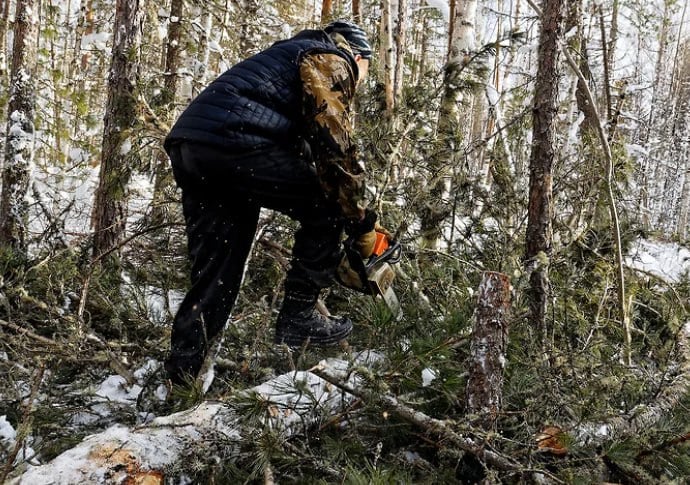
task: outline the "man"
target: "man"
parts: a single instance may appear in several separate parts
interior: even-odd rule
[[[366,208],[364,199],[365,177],[352,136],[350,108],[357,84],[365,77],[372,51],[364,31],[353,22],[335,21],[321,30],[305,30],[235,65],[210,84],[182,113],[165,141],[176,181],[181,190],[192,270],[192,286],[182,302],[174,320],[171,339],[171,351],[164,365],[173,384],[198,375],[211,339],[221,331],[235,303],[262,207],[278,210],[301,223],[294,240],[292,264],[286,276],[284,300],[276,323],[275,342],[296,346],[308,341],[312,345],[332,345],[350,335],[353,323],[346,317],[324,316],[314,309],[321,289],[332,284],[336,268],[342,257],[340,244],[343,230],[355,240],[363,258],[371,255],[375,238],[376,213]]]

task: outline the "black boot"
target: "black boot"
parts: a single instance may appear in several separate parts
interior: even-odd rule
[[[309,291],[290,289],[286,288],[286,292],[282,307],[278,316],[276,328],[275,342],[279,344],[285,343],[289,346],[300,346],[307,342],[315,346],[323,346],[334,345],[348,336],[352,331],[352,323],[347,317],[325,316],[316,310],[315,306],[318,298],[319,290]]]

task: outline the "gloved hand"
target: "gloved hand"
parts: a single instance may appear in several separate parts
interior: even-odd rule
[[[366,209],[364,218],[360,221],[355,222],[351,221],[346,225],[345,230],[348,235],[354,238],[353,246],[365,260],[372,255],[376,241],[376,232],[384,234],[389,241],[392,237],[389,231],[388,231],[377,223],[377,214],[370,209]]]
[[[358,251],[363,258],[368,258],[372,254],[376,238],[375,230],[377,217],[377,213],[370,209],[366,209],[364,217],[360,220],[351,220],[346,223],[345,228],[345,232],[354,239],[353,247]]]
[[[373,254],[374,248],[376,241],[376,233],[375,229],[365,233],[356,238],[353,244],[354,249],[356,249],[364,259],[368,258]]]

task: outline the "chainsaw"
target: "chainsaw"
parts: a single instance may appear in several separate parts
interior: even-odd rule
[[[369,258],[364,259],[356,248],[354,238],[345,239],[344,246],[345,256],[337,271],[340,283],[349,288],[361,293],[381,298],[394,316],[398,315],[400,306],[397,296],[392,287],[392,283],[395,277],[395,271],[391,265],[400,262],[402,251],[401,243],[395,240],[389,240],[387,236],[382,233],[377,232],[373,253]]]

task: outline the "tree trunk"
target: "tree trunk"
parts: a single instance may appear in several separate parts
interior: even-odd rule
[[[652,90],[652,100],[650,105],[644,139],[642,144],[647,148],[648,155],[644,158],[642,169],[642,179],[640,183],[639,211],[642,216],[642,223],[646,228],[650,227],[654,213],[655,206],[654,202],[658,194],[657,183],[660,179],[659,169],[661,164],[655,164],[653,156],[655,150],[650,146],[650,139],[655,130],[656,116],[661,93],[661,80],[665,65],[664,60],[667,49],[670,21],[671,23],[669,1],[665,0],[663,17],[659,32],[658,40],[659,44],[658,56],[656,60]]]
[[[393,95],[394,103],[398,104],[400,100],[403,86],[403,81],[405,64],[406,46],[407,28],[406,23],[408,15],[407,8],[407,0],[398,0],[397,34],[395,39],[396,49],[395,74],[394,78]]]
[[[541,331],[542,337],[546,336],[546,313],[549,290],[548,267],[552,249],[552,221],[553,217],[552,168],[555,155],[554,150],[554,125],[557,113],[558,75],[558,58],[559,40],[562,34],[561,24],[563,17],[563,0],[544,0],[538,54],[538,67],[533,108],[533,138],[530,159],[530,169],[528,215],[525,258],[527,271],[530,276],[530,313],[532,324]]]
[[[380,54],[379,58],[381,70],[381,79],[383,80],[385,99],[385,115],[389,120],[392,116],[395,103],[394,99],[393,76],[394,69],[393,64],[393,43],[392,28],[391,5],[391,0],[382,0],[381,7],[380,44]]]
[[[175,115],[175,99],[179,83],[180,53],[183,37],[182,19],[184,14],[184,0],[172,0],[170,13],[164,65],[164,85],[159,99],[161,118],[170,123]],[[162,223],[167,219],[167,203],[174,198],[174,186],[167,155],[161,149],[157,161],[155,174],[153,200],[151,211],[151,221],[154,225]]]
[[[321,23],[325,25],[332,20],[333,10],[332,0],[323,0],[322,4],[321,17]]]
[[[2,173],[2,193],[0,197],[0,243],[7,245],[22,253],[27,251],[27,227],[28,205],[26,198],[30,175],[29,169],[34,153],[34,145],[35,73],[38,26],[36,12],[37,6],[35,0],[18,0],[16,8],[11,69],[10,94],[5,151],[5,161]]]
[[[114,30],[113,48],[108,87],[108,96],[105,115],[99,183],[96,193],[92,217],[94,232],[94,241],[93,252],[96,257],[117,248],[124,236],[127,212],[128,186],[132,171],[134,136],[133,128],[136,124],[136,92],[139,75],[138,70],[143,17],[143,11],[140,7],[139,0],[117,0]]]
[[[6,46],[6,40],[9,22],[10,0],[0,0],[0,87],[4,87],[5,77],[7,69]]]
[[[454,24],[448,58],[445,68],[443,92],[439,115],[437,149],[430,163],[429,172],[434,175],[428,189],[429,196],[420,214],[420,227],[422,235],[421,247],[433,249],[437,248],[442,235],[443,223],[451,212],[443,200],[447,197],[450,170],[461,149],[457,140],[460,138],[456,132],[462,124],[459,120],[460,105],[463,101],[461,89],[461,76],[470,59],[471,54],[475,48],[474,38],[477,0],[467,0],[456,5]]]
[[[360,0],[353,0],[352,3],[352,15],[355,22],[359,24],[362,20],[362,5]]]
[[[479,415],[482,426],[486,429],[490,428],[502,406],[503,371],[506,358],[509,325],[508,314],[510,307],[510,281],[507,275],[494,272],[485,272],[479,287],[477,305],[473,319],[473,331],[470,350],[471,360],[465,398],[467,413]]]

